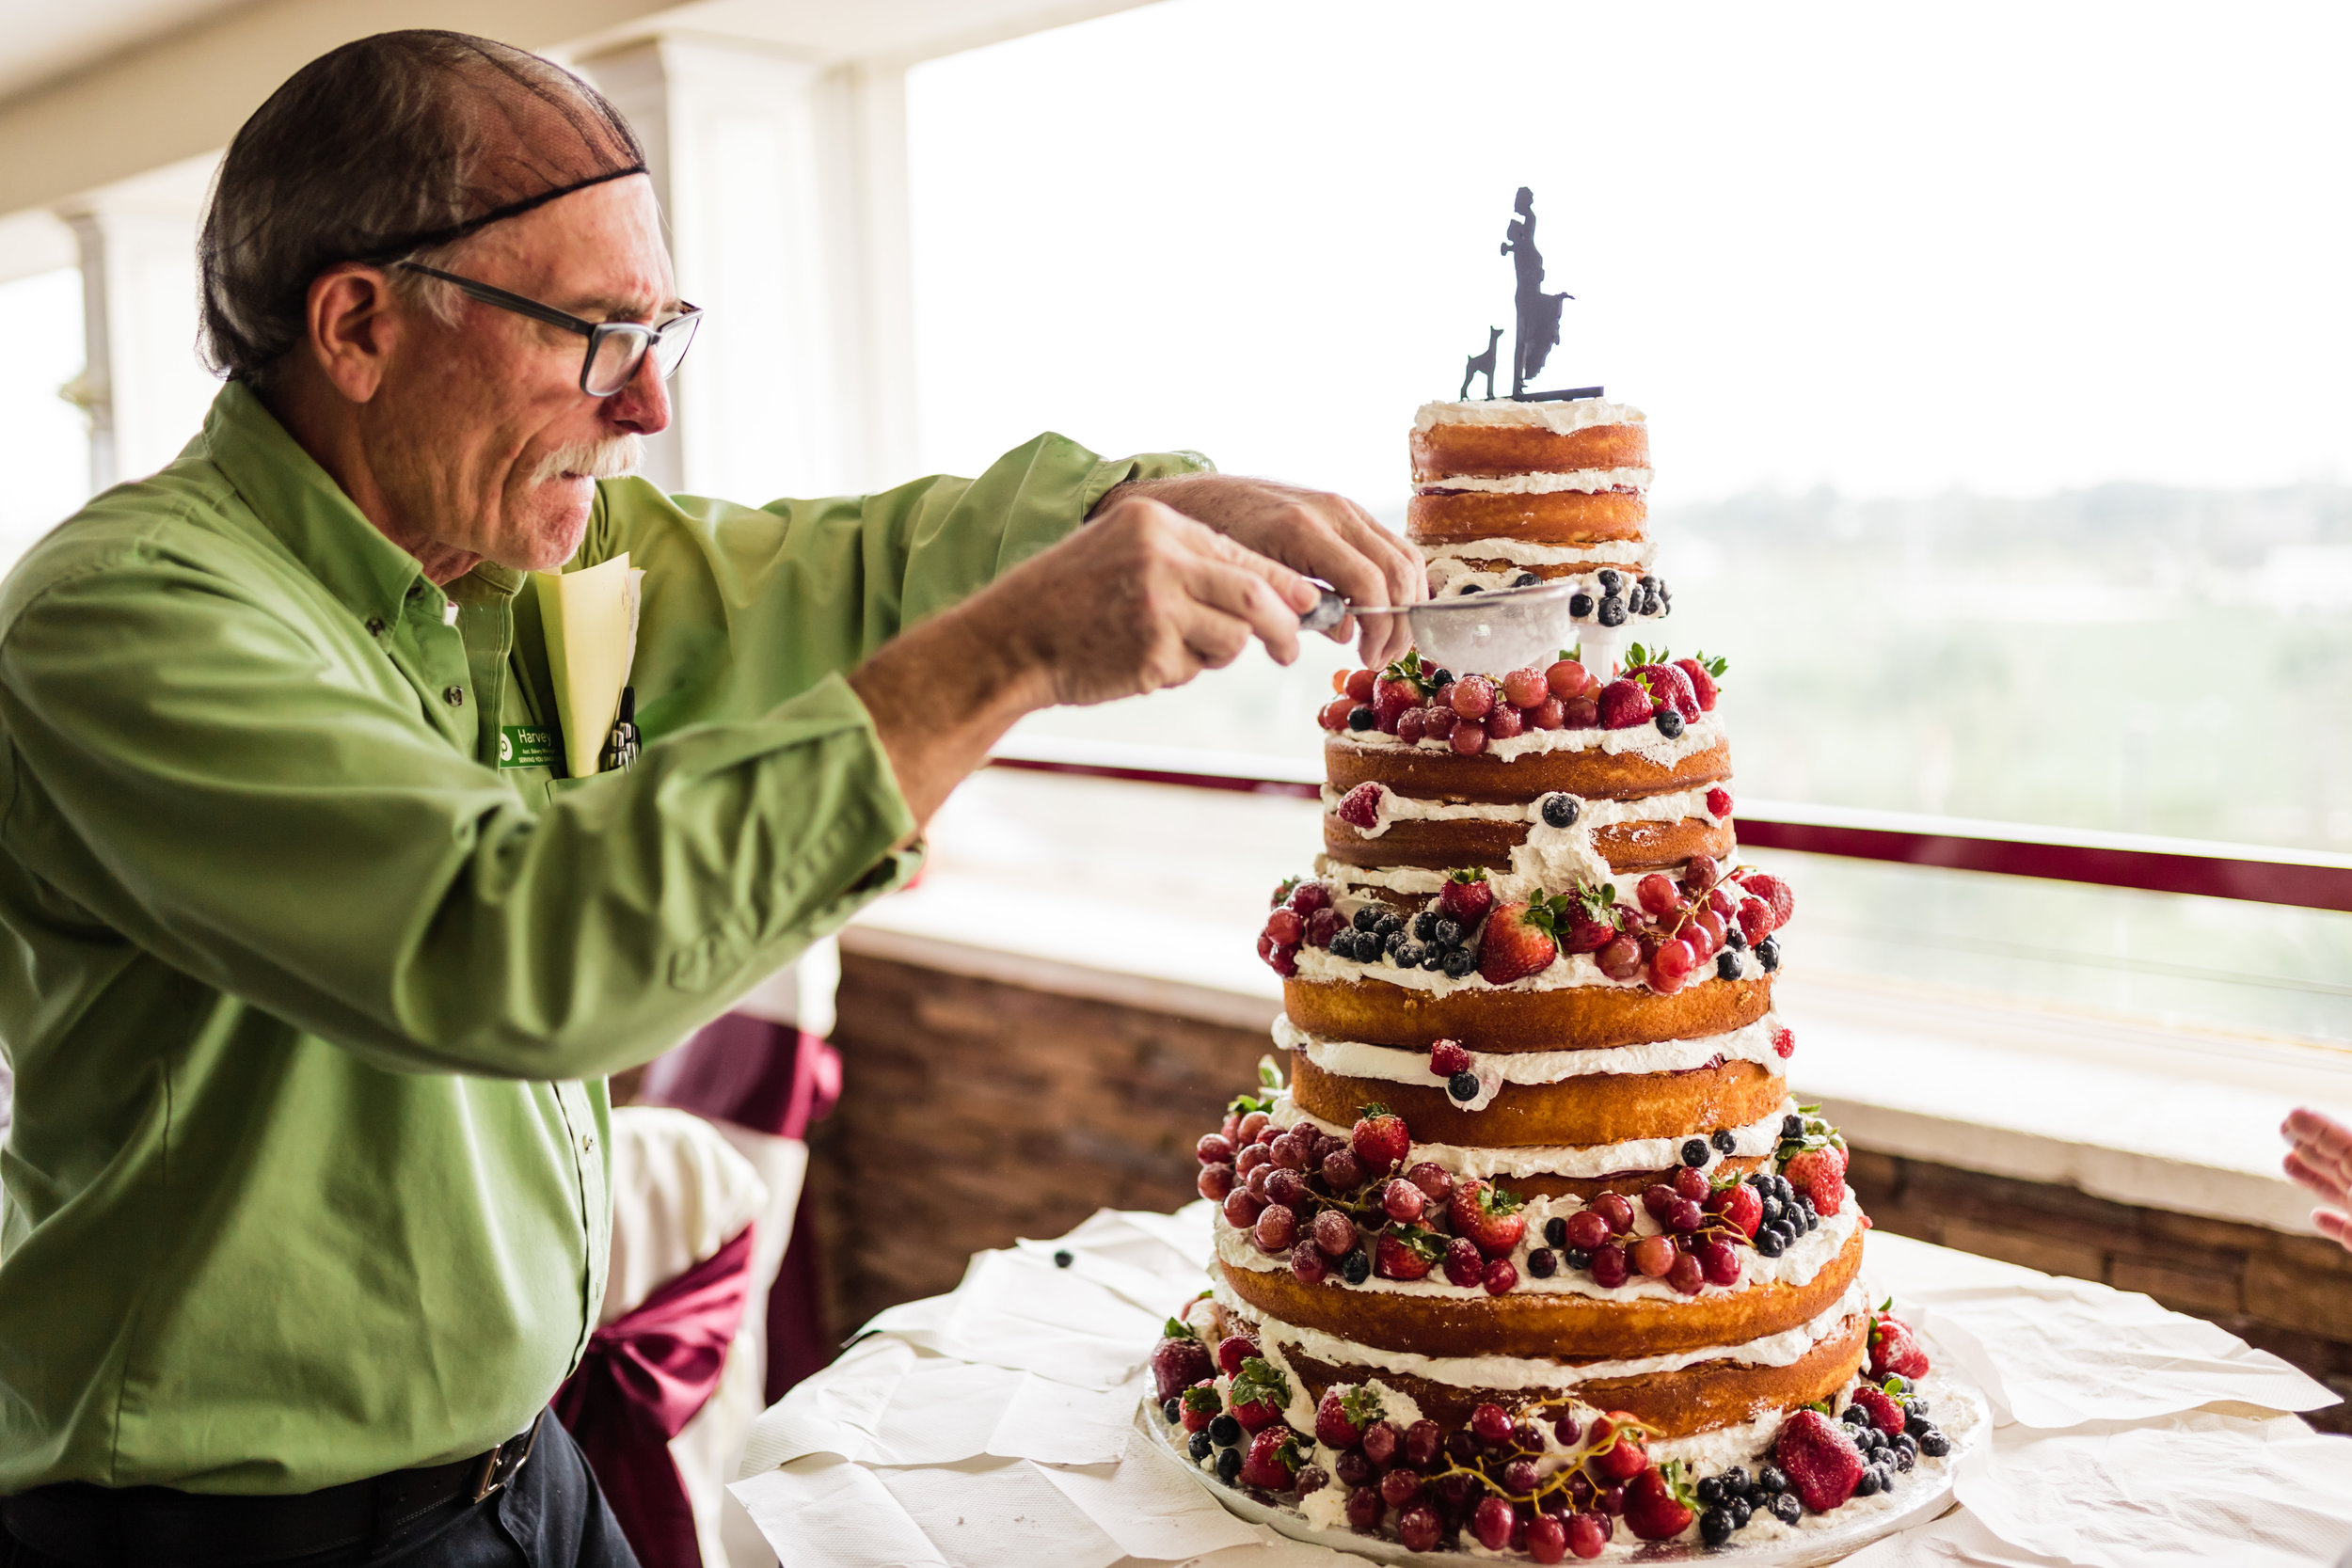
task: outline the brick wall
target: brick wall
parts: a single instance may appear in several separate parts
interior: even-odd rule
[[[832,1330],[843,1335],[886,1306],[953,1289],[972,1251],[1063,1232],[1099,1207],[1171,1209],[1194,1197],[1192,1144],[1219,1118],[1224,1101],[1252,1082],[1264,1034],[846,955],[836,1033],[846,1067],[842,1104],[813,1134],[812,1187],[824,1245]],[[2069,1188],[1999,1179],[1878,1151],[1857,1150],[1849,1176],[1875,1221],[1886,1229],[2050,1272],[2100,1280],[2213,1320],[2352,1396],[2352,1256],[2321,1240],[2107,1202]],[[2323,1429],[2352,1430],[2352,1406],[2314,1415]]]

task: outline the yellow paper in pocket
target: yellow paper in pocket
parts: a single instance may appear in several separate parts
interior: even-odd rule
[[[577,779],[593,775],[616,718],[623,688],[628,684],[632,665],[644,571],[630,568],[627,551],[600,564],[571,573],[533,573],[569,775]]]

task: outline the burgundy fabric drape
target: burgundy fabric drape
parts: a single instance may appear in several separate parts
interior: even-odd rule
[[[699,1568],[701,1560],[691,1503],[667,1444],[712,1397],[750,1291],[754,1227],[747,1226],[707,1259],[657,1289],[642,1305],[594,1333],[580,1365],[558,1391],[552,1408],[581,1449],[631,1545],[647,1568]]]

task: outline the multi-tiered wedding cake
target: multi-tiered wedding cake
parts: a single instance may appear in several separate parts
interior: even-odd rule
[[[1647,430],[1637,409],[1588,401],[1430,404],[1414,421],[1409,526],[1438,598],[1573,580],[1562,634],[1593,653],[1508,671],[1438,670],[1414,654],[1386,670],[1345,673],[1326,709],[1325,848],[1313,878],[1283,885],[1258,944],[1285,985],[1275,1043],[1289,1056],[1200,1144],[1201,1193],[1219,1203],[1213,1289],[1172,1322],[1152,1363],[1165,1418],[1205,1471],[1296,1508],[1310,1525],[1389,1535],[1420,1551],[1460,1537],[1549,1562],[1619,1543],[1773,1528],[1903,1486],[1948,1448],[1910,1381],[1927,1370],[1907,1328],[1872,1307],[1858,1279],[1867,1223],[1845,1182],[1845,1147],[1827,1123],[1789,1099],[1783,1073],[1795,1041],[1772,1008],[1792,896],[1784,881],[1738,863],[1728,744],[1717,710],[1724,661],[1619,641],[1671,612],[1646,532]]]

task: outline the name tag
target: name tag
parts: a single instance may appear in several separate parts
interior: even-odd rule
[[[559,747],[555,731],[548,726],[502,726],[499,734],[498,765],[501,768],[551,768],[559,766]]]

